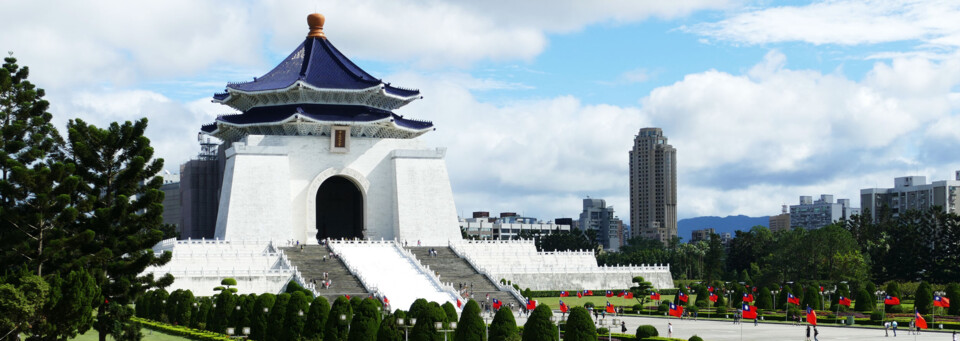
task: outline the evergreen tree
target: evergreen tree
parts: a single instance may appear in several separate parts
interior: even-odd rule
[[[481,316],[481,310],[479,305],[476,301],[471,299],[465,305],[461,314],[454,336],[454,341],[486,341],[486,327]]]
[[[571,341],[598,341],[598,335],[592,319],[589,312],[585,308],[579,307],[572,307],[564,329],[564,340]]]
[[[349,325],[353,317],[353,310],[350,301],[343,296],[339,296],[334,302],[330,310],[324,330],[323,341],[346,341],[348,337]]]
[[[872,294],[871,294],[864,288],[859,291],[856,297],[855,305],[854,310],[858,312],[872,312],[876,306],[876,302]]]
[[[348,340],[353,341],[376,341],[379,326],[381,319],[379,310],[380,306],[379,301],[369,298],[363,300],[359,308],[355,313],[351,322]]]
[[[279,341],[283,341],[285,320],[292,317],[286,315],[288,311],[287,306],[292,298],[291,294],[285,293],[276,296],[276,300],[272,308],[268,319],[266,341],[271,341],[275,340]]]
[[[286,318],[284,321],[283,335],[282,340],[298,340],[300,339],[304,324],[304,320],[308,312],[311,299],[306,296],[303,292],[298,291],[290,295],[290,299],[287,305]]]
[[[267,339],[268,320],[270,312],[274,305],[276,300],[276,296],[270,293],[266,293],[258,296],[253,309],[251,319],[251,333],[250,338],[254,340],[263,341]]]
[[[490,325],[488,338],[491,340],[506,340],[518,336],[518,329],[512,311],[507,308],[501,308],[496,313],[493,320]]]
[[[238,305],[239,309],[234,312],[234,323],[233,325],[238,334],[242,333],[244,327],[251,327],[252,323],[252,320],[257,299],[257,295],[253,294],[249,294],[241,296]]]
[[[397,324],[398,315],[394,314],[385,318],[381,323],[378,330],[376,341],[403,341],[404,337],[402,329]]]
[[[933,311],[933,291],[931,287],[927,282],[923,281],[918,287],[915,293],[915,298],[914,305],[916,310],[921,314],[927,314]]]
[[[443,308],[437,302],[429,302],[429,303],[420,316],[417,316],[417,321],[411,331],[410,338],[414,340],[433,341],[438,341],[443,340],[443,337],[434,325],[437,321],[446,324],[447,316]]]
[[[893,281],[888,283],[885,291],[887,296],[896,297],[903,301],[902,294],[898,283]],[[885,311],[888,313],[897,313],[902,311],[902,305],[885,305]]]
[[[446,302],[441,306],[443,309],[446,315],[446,321],[449,322],[453,321],[457,321],[458,317],[456,308],[454,306],[451,302]]]
[[[811,307],[816,310],[822,310],[822,303],[821,299],[822,297],[817,287],[811,287],[801,301],[801,308]]]
[[[419,318],[429,310],[430,305],[428,301],[424,299],[420,298],[415,300],[411,305],[408,311],[408,317]]]
[[[216,295],[214,299],[215,306],[208,322],[207,330],[219,333],[226,333],[227,328],[231,326],[232,317],[235,312],[235,308],[237,303],[237,296],[229,291],[223,291]]]
[[[632,293],[640,305],[644,304],[649,297],[649,295],[653,290],[653,285],[649,282],[645,280],[642,276],[634,276],[632,281],[635,285],[630,288],[630,292]]]
[[[302,333],[304,339],[311,340],[323,336],[323,330],[330,311],[330,306],[326,298],[322,296],[317,296],[310,305],[308,313]]]
[[[208,325],[208,321],[213,310],[213,302],[211,298],[207,297],[204,297],[199,300],[198,309],[195,317],[193,320],[194,328],[204,330],[209,330]]]
[[[93,255],[91,267],[97,271],[95,275],[105,299],[123,305],[133,302],[138,295],[151,288],[164,287],[172,283],[173,277],[168,274],[159,280],[150,275],[139,276],[147,267],[164,265],[172,256],[168,251],[158,258],[150,248],[163,239],[165,227],[162,223],[163,194],[160,190],[162,179],[156,176],[163,166],[163,160],[153,158],[153,149],[144,133],[147,127],[147,119],[121,124],[113,123],[105,130],[76,119],[67,122],[69,159],[76,165],[76,173],[80,180],[77,190],[78,198],[74,203],[81,213],[74,230],[78,232],[89,230],[94,232],[94,238],[83,248]],[[101,341],[105,341],[110,330],[117,330],[116,324],[126,325],[130,322],[120,310],[111,311],[102,306],[98,310],[96,326]]]
[[[960,302],[960,285],[954,282],[947,285],[946,290],[945,289],[947,298],[951,301],[951,305],[948,311],[948,315],[960,315],[960,303],[952,303],[955,302]]]
[[[524,331],[522,337],[522,341],[557,341],[559,338],[557,327],[550,319],[552,316],[552,312],[548,305],[538,305],[530,315],[524,326]]]
[[[767,289],[767,287],[762,287],[758,289],[755,305],[760,309],[768,310],[773,309],[773,297],[770,290]]]
[[[19,339],[18,333],[29,328],[30,322],[37,320],[37,311],[42,308],[49,292],[49,285],[39,276],[29,274],[18,276],[18,283],[0,283],[0,341],[8,338]]]

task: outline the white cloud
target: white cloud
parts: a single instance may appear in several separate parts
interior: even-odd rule
[[[782,6],[766,8],[752,8],[714,23],[697,24],[683,29],[691,32],[721,40],[752,44],[758,44],[795,41],[816,44],[854,45],[904,41],[920,41],[925,47],[954,49],[960,45],[960,4],[954,1],[932,1],[910,0],[903,1],[861,0],[827,0],[801,6]]]

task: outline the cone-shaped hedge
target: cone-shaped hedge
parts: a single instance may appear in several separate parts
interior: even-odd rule
[[[557,341],[559,337],[556,325],[550,320],[552,316],[552,312],[548,305],[538,305],[531,314],[524,326],[524,331],[522,337],[522,341]]]
[[[310,306],[303,330],[302,335],[304,339],[312,340],[318,338],[323,335],[324,327],[330,311],[330,306],[328,300],[322,296],[318,296],[313,301]]]
[[[323,341],[346,341],[348,337],[348,332],[349,324],[353,317],[353,312],[351,304],[344,296],[340,296],[334,302],[330,310],[324,330]],[[340,319],[342,314],[345,319]]]
[[[489,328],[489,340],[507,340],[514,336],[518,336],[518,330],[514,316],[510,309],[505,307],[498,310]]]
[[[584,307],[573,307],[570,311],[564,330],[564,340],[571,341],[597,341],[598,337],[597,332],[589,312]]]
[[[481,316],[481,310],[478,303],[474,300],[469,300],[464,307],[455,333],[454,340],[457,341],[485,341],[486,339],[485,326]]]
[[[377,334],[380,322],[379,302],[367,297],[361,303],[352,320],[350,327],[348,340],[353,341],[376,341]]]

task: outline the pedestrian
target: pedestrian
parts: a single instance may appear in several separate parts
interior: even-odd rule
[[[811,327],[808,325],[806,329],[806,336],[805,340],[808,341],[812,340],[811,339]]]
[[[816,326],[813,327],[814,335],[814,341],[818,341],[818,335],[819,333],[816,327]]]
[[[627,327],[625,326],[625,322],[621,321],[621,331],[622,333],[626,333],[627,331]],[[955,335],[955,340],[956,340],[956,336]],[[955,332],[953,333],[955,334]]]
[[[908,331],[908,335],[910,335],[914,333],[915,323],[916,320],[915,319],[910,321],[910,326]]]
[[[898,336],[897,335],[897,329],[898,325],[897,321],[893,320],[891,326],[892,324],[892,329],[894,337]]]
[[[958,336],[956,332],[957,331],[954,331],[952,337],[952,341],[960,341],[960,337],[959,339]]]
[[[421,246],[421,242],[418,238],[417,245],[419,248]]]
[[[758,326],[758,320],[756,317],[754,320],[754,325],[755,327]]]
[[[886,321],[888,322],[884,322],[883,326],[884,326],[885,333],[885,337],[889,337],[889,329],[891,325],[890,322]]]
[[[672,337],[673,327],[672,328],[672,323],[668,323],[668,337]]]

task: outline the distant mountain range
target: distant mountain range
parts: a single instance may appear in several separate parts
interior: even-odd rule
[[[729,233],[734,236],[736,231],[741,230],[745,231],[755,226],[759,225],[769,227],[769,216],[757,217],[752,217],[741,215],[724,217],[710,216],[699,217],[684,219],[678,221],[678,235],[682,238],[681,242],[690,242],[692,231],[707,228],[714,228],[718,234]]]

